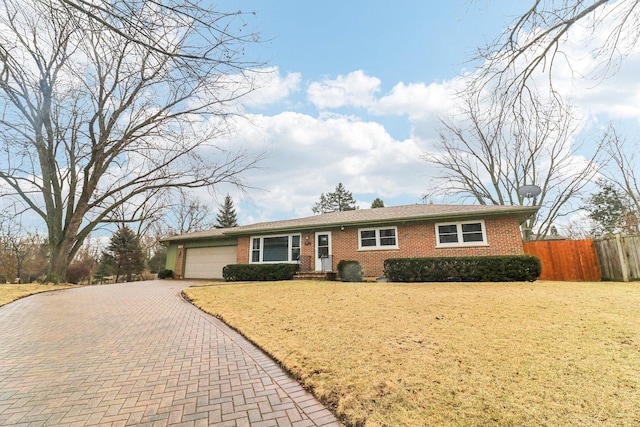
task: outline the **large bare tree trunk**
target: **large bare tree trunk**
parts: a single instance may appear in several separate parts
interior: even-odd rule
[[[50,245],[49,248],[50,255],[49,262],[49,267],[47,277],[47,281],[55,283],[65,282],[67,274],[67,269],[71,261],[69,257],[69,250],[66,250],[63,246],[57,245]]]

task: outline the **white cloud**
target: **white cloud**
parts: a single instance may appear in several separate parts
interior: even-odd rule
[[[284,76],[281,75],[278,66],[259,70],[253,70],[251,73],[251,78],[254,84],[257,89],[246,96],[243,100],[243,104],[246,106],[261,107],[281,101],[287,98],[292,94],[300,90],[301,73],[289,73]]]
[[[244,216],[247,212],[242,212],[242,223],[312,215],[311,207],[317,202],[320,194],[333,191],[338,182],[342,182],[362,206],[369,206],[374,197],[392,197],[407,195],[414,201],[418,201],[424,191],[425,184],[423,177],[427,165],[419,156],[425,150],[412,140],[400,141],[392,138],[381,124],[335,114],[316,117],[294,112],[284,112],[274,116],[255,115],[252,119],[253,126],[242,126],[235,138],[239,141],[261,139],[268,147],[269,158],[262,164],[263,169],[249,172],[245,177],[248,182],[264,190],[251,192],[250,201],[254,206],[253,215]]]
[[[565,80],[558,79],[562,92],[584,111],[586,115],[604,115],[607,120],[634,119],[640,123],[640,82],[637,76],[637,72],[640,67],[640,52],[635,52],[621,63],[618,71],[611,77],[604,79],[577,79],[569,80],[570,76]]]
[[[380,90],[380,79],[366,75],[362,70],[358,70],[352,72],[345,76],[340,75],[334,80],[327,79],[320,82],[312,82],[307,89],[308,100],[319,109],[338,108],[346,106],[362,107],[366,107],[370,105],[374,102],[374,94]]]
[[[230,112],[242,113],[248,108],[262,108],[285,100],[300,89],[301,73],[289,73],[282,77],[278,66],[260,69],[246,70],[242,73],[219,76],[215,76],[215,80],[212,85],[218,94],[217,98],[222,100]],[[192,103],[201,102],[210,102],[209,93],[203,93],[201,101],[195,99],[191,100]]]
[[[442,83],[432,83],[428,85],[424,83],[411,83],[407,84],[400,82],[393,87],[390,93],[379,99],[377,103],[371,107],[370,111],[375,114],[382,115],[406,115],[412,120],[416,120],[423,119],[430,116],[437,116],[449,112],[454,106],[454,99],[456,91],[461,87],[462,80],[458,78]]]
[[[634,118],[640,122],[640,82],[637,77],[640,67],[640,45],[637,34],[638,17],[630,14],[625,21],[622,15],[626,7],[635,7],[633,2],[618,1],[607,4],[598,8],[595,16],[583,19],[573,24],[554,59],[552,73],[553,88],[583,111],[585,116],[601,115],[606,120],[628,119]],[[546,66],[533,75],[537,87],[546,88],[549,82],[549,62],[545,62]],[[530,52],[519,59],[516,65],[520,69],[538,52]],[[621,30],[621,36],[615,40],[609,38],[617,30]],[[519,40],[530,38],[532,34],[522,33]],[[591,27],[595,22],[599,22],[596,27]]]
[[[373,198],[401,198],[406,203],[414,203],[431,190],[428,175],[434,171],[420,158],[437,136],[438,119],[443,116],[456,117],[455,95],[464,88],[465,77],[457,77],[441,82],[399,82],[387,93],[380,94],[381,80],[358,69],[348,74],[309,83],[306,91],[307,101],[323,112],[317,117],[289,110],[273,116],[252,115],[254,126],[241,126],[237,141],[258,141],[268,147],[269,158],[264,165],[266,169],[248,174],[247,181],[265,190],[251,193],[251,207],[243,213],[243,223],[309,215],[321,192],[332,191],[340,181],[357,197],[359,207],[368,207]],[[564,50],[573,60],[570,65],[559,60],[554,69],[554,87],[576,104],[585,124],[577,131],[586,131],[588,123],[597,123],[613,119],[636,118],[640,123],[640,82],[637,77],[640,61],[639,46],[626,58],[612,77],[599,80],[592,78],[594,50],[602,34],[585,34],[585,29],[575,26]],[[411,136],[405,140],[394,139],[387,129],[405,126]],[[342,107],[356,107],[358,116],[346,116],[334,112]],[[398,116],[405,116],[409,121],[402,122]],[[535,78],[546,79],[546,74]],[[541,85],[546,81],[536,80]]]

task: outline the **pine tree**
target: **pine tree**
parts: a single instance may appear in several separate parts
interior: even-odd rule
[[[323,192],[320,196],[320,201],[313,206],[312,211],[317,214],[321,214],[333,212],[355,210],[357,210],[356,201],[353,197],[352,193],[346,190],[342,183],[339,183],[336,187],[334,192],[327,193],[326,196]]]
[[[139,240],[136,235],[129,227],[125,226],[118,229],[118,231],[112,236],[110,244],[103,255],[101,264],[110,264],[113,272],[116,276],[116,282],[119,282],[120,277],[125,276],[127,281],[131,281],[134,275],[142,273],[145,267],[145,256]]]
[[[379,198],[377,198],[372,202],[371,207],[372,208],[381,208],[385,207],[384,204],[383,200]]]
[[[101,257],[99,262],[98,267],[93,275],[94,283],[104,283],[106,278],[114,274],[113,259],[107,252],[104,252]]]
[[[236,212],[233,203],[233,201],[229,194],[226,195],[224,203],[219,210],[219,212],[216,218],[217,223],[214,228],[229,228],[238,226]]]

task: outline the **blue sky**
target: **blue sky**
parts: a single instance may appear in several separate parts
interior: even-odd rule
[[[527,5],[522,2],[504,1],[370,1],[337,1],[307,2],[288,0],[243,0],[238,3],[230,1],[221,4],[256,12],[255,19],[246,21],[259,30],[264,41],[249,52],[267,61],[276,77],[267,83],[268,95],[256,102],[248,102],[247,111],[253,124],[250,128],[242,123],[235,143],[248,143],[252,148],[265,147],[268,157],[262,169],[246,175],[246,183],[257,188],[244,195],[227,188],[235,199],[241,224],[311,215],[311,208],[321,193],[331,191],[339,181],[353,192],[361,208],[367,208],[375,197],[381,197],[388,206],[421,202],[423,194],[430,193],[433,173],[420,157],[429,147],[429,139],[437,136],[438,120],[446,110],[461,74],[471,71],[479,64],[472,61],[477,48],[491,42]]]
[[[255,26],[261,33],[264,42],[256,46],[253,53],[279,69],[280,73],[301,73],[302,85],[325,78],[330,79],[359,70],[380,80],[380,92],[387,92],[399,82],[437,82],[447,80],[476,65],[472,60],[477,47],[497,36],[520,8],[511,1],[481,1],[473,3],[467,0],[438,2],[372,0],[307,2],[291,0],[251,0],[239,2],[242,11],[256,11]],[[273,114],[288,108],[309,114],[317,114],[319,109],[305,102],[303,93],[294,101],[290,98],[281,103],[267,106],[263,112]],[[386,128],[396,137],[408,137],[410,128],[397,119],[385,121]]]
[[[306,2],[286,1],[242,1],[242,8],[256,11],[258,24],[266,41],[265,52],[283,72],[300,72],[309,79],[344,74],[357,70],[379,77],[383,81],[382,90],[389,89],[397,81],[428,81],[449,78],[460,70],[479,41],[489,36],[496,36],[506,21],[501,15],[509,11],[505,6],[513,2],[495,2],[490,9],[483,9],[461,2],[371,1],[336,1]]]
[[[511,0],[392,1],[372,0],[325,0],[318,2],[295,0],[222,0],[216,3],[220,10],[256,12],[245,19],[249,29],[261,33],[262,42],[249,47],[246,54],[249,60],[261,60],[266,63],[255,75],[259,88],[244,99],[241,111],[244,118],[236,121],[235,131],[229,138],[213,141],[221,148],[267,154],[259,169],[246,172],[242,177],[248,188],[245,192],[225,185],[218,187],[215,199],[204,188],[194,193],[216,213],[227,192],[233,197],[240,225],[258,222],[309,216],[321,193],[331,192],[340,181],[352,192],[360,208],[369,208],[374,198],[381,197],[387,206],[422,203],[438,184],[434,179],[439,172],[420,157],[433,152],[441,118],[455,116],[455,93],[463,87],[465,74],[472,73],[480,63],[473,61],[476,50],[493,40],[531,3]],[[610,120],[623,121],[637,136],[640,117],[640,46],[636,46],[614,77],[598,82],[572,78],[577,75],[588,74],[588,59],[600,34],[589,34],[575,24],[565,51],[574,59],[572,75],[568,67],[558,66],[554,78],[555,87],[576,104],[583,121],[580,132],[593,135]],[[456,202],[460,199],[430,199],[437,203]]]
[[[256,12],[255,19],[246,22],[261,32],[264,41],[248,52],[267,61],[261,89],[246,99],[246,121],[238,122],[237,133],[228,141],[229,147],[245,146],[252,150],[264,149],[268,156],[259,169],[245,174],[245,183],[256,188],[244,194],[231,188],[219,188],[221,195],[231,192],[242,224],[312,215],[311,208],[322,193],[331,192],[340,181],[354,194],[360,208],[368,208],[375,197],[381,197],[387,206],[420,203],[433,189],[437,172],[421,158],[431,147],[438,135],[439,119],[454,114],[454,93],[463,86],[463,74],[473,72],[478,63],[472,61],[477,48],[491,42],[529,3],[508,1],[363,1],[336,1],[308,2],[289,0],[228,0],[220,5]],[[583,117],[582,132],[592,134],[611,120],[624,120],[637,129],[640,118],[640,83],[636,77],[640,68],[640,54],[636,48],[614,77],[601,82],[574,79],[575,75],[588,71],[584,59],[589,58],[599,34],[587,36],[585,30],[575,25],[566,51],[575,59],[572,77],[568,67],[558,66],[553,83],[569,98],[573,100]],[[451,202],[456,200],[439,199],[434,202]]]

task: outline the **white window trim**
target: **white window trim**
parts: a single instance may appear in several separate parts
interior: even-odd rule
[[[436,223],[434,226],[436,241],[436,247],[439,248],[462,247],[485,246],[489,246],[487,239],[485,220],[474,220],[472,221],[444,222]],[[463,242],[462,225],[467,224],[476,224],[481,223],[483,241],[479,242]],[[440,226],[450,226],[455,224],[458,238],[458,242],[454,243],[441,243],[438,228]]]
[[[298,260],[291,259],[292,241],[294,236],[299,236],[300,252],[302,249],[302,235],[297,233],[292,234],[280,234],[276,235],[254,236],[250,236],[249,243],[249,264],[266,264],[289,263],[297,263]],[[288,237],[288,261],[263,261],[264,239],[267,238],[274,238],[277,237]],[[253,261],[253,243],[254,239],[260,239],[259,261]]]
[[[390,250],[399,249],[398,241],[399,239],[398,233],[397,226],[390,227],[384,227],[364,228],[358,229],[358,251],[381,250]],[[380,230],[387,230],[390,229],[394,229],[395,233],[395,237],[396,245],[388,245],[382,246],[380,243]],[[362,246],[361,233],[363,231],[375,231],[376,242],[376,246]]]

